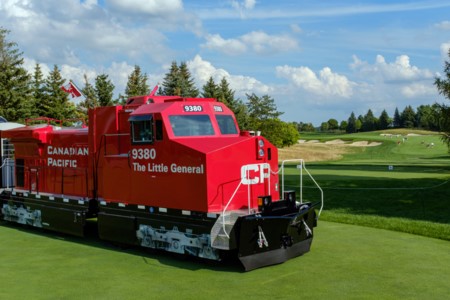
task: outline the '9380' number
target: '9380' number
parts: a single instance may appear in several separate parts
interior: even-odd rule
[[[203,110],[202,106],[198,105],[185,105],[184,107],[184,111],[187,112],[199,112],[203,111]]]
[[[131,152],[132,159],[143,159],[145,160],[152,159],[152,160],[156,158],[156,151],[154,148],[148,149],[150,148],[138,148],[140,149],[133,148]]]

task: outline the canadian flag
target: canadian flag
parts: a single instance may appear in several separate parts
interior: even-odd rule
[[[82,94],[80,91],[72,81],[69,81],[69,83],[65,85],[61,86],[61,89],[65,92],[70,94],[72,98],[77,98],[82,96]]]

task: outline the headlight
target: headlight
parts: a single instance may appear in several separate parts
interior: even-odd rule
[[[262,147],[260,148],[264,147],[264,140],[260,139],[258,142],[259,147]]]

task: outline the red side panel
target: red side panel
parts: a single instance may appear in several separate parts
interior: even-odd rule
[[[89,156],[88,143],[88,133],[87,129],[61,129],[51,126],[29,126],[5,131],[3,135],[10,139],[15,148],[16,170],[16,186],[23,189],[33,192],[56,194],[69,196],[88,197],[92,197],[92,173],[88,168],[88,160]]]

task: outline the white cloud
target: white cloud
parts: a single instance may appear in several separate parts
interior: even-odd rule
[[[303,32],[302,28],[297,24],[291,24],[290,27],[292,32],[296,34],[299,34]]]
[[[346,98],[350,97],[353,93],[353,83],[346,77],[333,72],[328,66],[324,68],[317,74],[308,67],[293,67],[286,65],[276,67],[276,73],[278,77],[285,78],[296,87],[316,95],[320,95],[324,97],[336,96]]]
[[[242,36],[241,39],[244,43],[256,53],[263,54],[290,51],[298,49],[298,45],[297,40],[287,35],[268,35],[267,33],[260,31],[256,31],[248,33]]]
[[[255,7],[256,1],[257,0],[245,0],[242,2],[242,6],[246,9],[253,9]],[[235,2],[237,1],[232,1]]]
[[[229,55],[239,55],[250,51],[259,54],[271,54],[292,51],[298,49],[298,43],[296,39],[286,34],[274,35],[270,35],[261,31],[254,31],[233,39],[225,39],[217,34],[206,36],[206,43],[203,44],[202,47]]]
[[[436,89],[433,85],[429,84],[419,83],[412,83],[401,88],[401,94],[406,97],[409,98],[413,98],[425,96],[434,96],[436,93]]]
[[[260,95],[267,94],[272,91],[271,87],[266,85],[252,77],[237,75],[233,75],[223,69],[217,68],[208,61],[203,60],[199,55],[196,55],[193,60],[187,62],[187,65],[192,75],[196,80],[197,87],[202,87],[211,76],[217,84],[224,78],[228,81],[231,89],[235,90],[237,97],[244,97],[246,93],[254,93]]]
[[[161,17],[165,15],[170,16],[171,14],[178,13],[183,10],[183,4],[181,0],[129,0],[125,1],[121,0],[106,0],[105,2],[112,7],[120,10],[125,13],[140,13]]]
[[[428,79],[433,78],[433,73],[427,69],[421,69],[410,64],[410,58],[406,55],[397,56],[395,62],[387,63],[384,57],[380,55],[377,55],[375,63],[373,64],[360,60],[357,56],[353,55],[353,63],[350,65],[353,70],[357,72],[362,76],[368,79],[379,80],[386,82],[407,81]]]
[[[82,6],[88,9],[92,9],[94,7],[98,5],[98,4],[97,0],[85,0],[82,2]]]
[[[449,59],[450,44],[450,40],[449,42],[441,44],[440,48],[441,52],[442,59],[446,61],[447,60]]]
[[[214,34],[212,35],[206,35],[206,43],[203,44],[202,47],[212,50],[218,51],[228,55],[238,55],[247,52],[247,46],[241,40],[235,39],[224,39],[218,34]]]
[[[435,24],[435,28],[436,27],[443,30],[450,30],[450,21],[442,21],[442,22]]]
[[[49,74],[50,70],[50,69],[47,64],[43,64],[38,62],[35,60],[30,58],[24,57],[24,62],[23,67],[27,70],[29,74],[34,74],[36,63],[39,63],[41,70],[42,73],[44,78]]]
[[[26,0],[2,0],[0,3],[0,11],[5,11],[7,16],[10,17],[24,18],[28,18],[33,16],[33,13],[31,9],[30,1]]]
[[[242,1],[232,0],[231,2],[231,6],[236,10],[238,11],[241,18],[245,18],[246,17],[245,12],[250,10],[254,9],[254,8],[256,4],[256,0],[246,0]]]
[[[9,0],[0,2],[0,19],[5,22],[1,25],[11,30],[11,39],[17,42],[20,48],[28,57],[32,57],[38,61],[58,65],[67,64],[76,66],[81,63],[98,65],[104,63],[110,63],[113,59],[137,61],[143,57],[152,62],[163,63],[175,55],[167,46],[167,38],[160,28],[169,28],[169,20],[165,20],[166,27],[157,27],[150,19],[136,25],[121,22],[112,13],[97,5],[97,0],[87,0],[83,2],[76,0],[51,0],[47,1],[19,0]],[[173,26],[181,26],[185,29],[184,25],[178,20],[173,22]],[[143,37],[147,38],[152,43],[143,43]],[[164,6],[168,9],[170,2]]]

